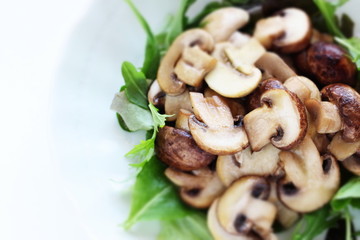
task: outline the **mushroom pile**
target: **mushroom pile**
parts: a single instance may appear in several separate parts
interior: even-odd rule
[[[166,126],[160,129],[157,136],[155,150],[159,159],[169,166],[164,173],[178,188],[181,199],[187,204],[195,208],[208,209],[208,225],[214,239],[277,239],[271,228],[275,220],[287,229],[298,220],[301,214],[319,209],[331,200],[340,185],[340,162],[346,169],[360,176],[360,95],[352,87],[355,81],[356,68],[342,48],[332,42],[332,37],[313,29],[310,19],[304,11],[294,8],[287,8],[257,22],[252,36],[238,31],[249,22],[249,13],[241,8],[227,7],[213,12],[204,18],[200,28],[185,31],[174,41],[161,61],[157,76],[148,93],[148,101],[169,115]]]

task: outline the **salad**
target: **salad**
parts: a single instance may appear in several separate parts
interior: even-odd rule
[[[355,239],[360,230],[353,227],[355,209],[360,208],[360,127],[360,96],[358,91],[360,63],[360,39],[353,36],[353,22],[348,15],[336,16],[336,10],[348,1],[306,0],[301,1],[249,0],[227,0],[210,2],[193,18],[187,17],[187,10],[196,0],[181,0],[178,12],[170,19],[164,32],[155,35],[132,1],[126,0],[147,34],[144,63],[140,69],[129,62],[124,62],[121,69],[125,84],[115,96],[111,108],[115,110],[120,127],[126,131],[146,131],[146,138],[125,155],[133,161],[132,166],[138,170],[132,196],[132,204],[128,219],[122,225],[128,229],[141,220],[160,220],[162,229],[157,239],[279,239],[277,234],[291,229],[293,240],[312,239],[326,231],[326,239]]]

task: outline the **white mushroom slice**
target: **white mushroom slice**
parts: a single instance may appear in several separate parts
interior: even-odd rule
[[[247,147],[248,141],[246,134],[243,128],[241,127],[234,126],[234,121],[230,109],[222,99],[216,96],[205,99],[201,93],[191,92],[190,96],[193,109],[195,115],[190,116],[189,121],[189,125],[193,138],[200,148],[207,152],[215,154],[233,154]]]
[[[342,129],[342,122],[340,114],[336,105],[332,103],[328,102],[320,101],[316,99],[309,99],[305,101],[306,108],[314,121],[316,127],[316,131],[319,133],[323,134],[328,133],[335,133]]]
[[[230,36],[228,40],[234,47],[238,47],[239,48],[245,45],[251,38],[251,36],[247,34],[236,31]]]
[[[240,48],[233,47],[229,47],[225,49],[225,53],[234,67],[234,68],[243,73],[248,75],[252,74],[254,68],[254,64],[266,51],[264,47],[259,43],[259,41],[254,38],[253,38],[245,44],[245,45]]]
[[[328,150],[334,155],[336,159],[342,161],[356,153],[359,148],[360,150],[360,140],[355,142],[347,142],[343,140],[342,135],[341,133],[337,133],[333,138],[328,147]]]
[[[189,92],[190,91],[186,90],[184,92],[179,95],[175,96],[168,95],[166,96],[165,105],[165,113],[168,115],[172,115],[172,116],[167,118],[168,121],[172,121],[176,120],[178,112],[181,110],[179,109],[184,109],[190,111],[192,110],[192,106],[191,105]]]
[[[158,83],[157,80],[154,80],[151,85],[149,89],[147,97],[148,97],[148,102],[153,104],[155,106],[159,107],[159,105],[164,105],[165,98],[166,94],[163,92]]]
[[[298,75],[285,63],[283,59],[276,54],[271,52],[266,52],[255,64],[256,67],[260,69],[265,73],[262,74],[268,77],[273,77],[282,82],[284,82],[291,77],[296,76]]]
[[[283,151],[279,153],[280,158],[283,163],[286,175],[285,178],[278,183],[278,195],[282,202],[288,207],[298,212],[311,212],[321,207],[328,202],[329,202],[338,189],[340,182],[340,172],[336,160],[330,155],[326,155],[321,157],[315,145],[310,137],[306,136],[300,145],[290,151]]]
[[[199,48],[199,46],[195,46],[193,47],[189,47],[185,48],[182,54],[182,58],[178,61],[175,67],[174,72],[181,81],[191,86],[197,87],[200,86],[204,78],[204,76],[214,68],[216,63],[216,59],[212,57],[208,54]]]
[[[254,33],[254,37],[258,39],[265,47],[270,48],[274,48],[284,53],[292,53],[297,52],[302,50],[309,44],[311,37],[312,31],[311,22],[308,16],[305,12],[300,9],[294,8],[289,8],[282,10],[275,15],[266,19],[263,19],[257,22]]]
[[[180,109],[180,111],[178,113],[177,118],[175,124],[175,128],[177,128],[185,130],[190,132],[189,123],[188,125],[189,118],[193,113],[190,111],[184,109]]]
[[[234,98],[243,97],[247,95],[253,91],[257,87],[261,80],[261,72],[258,68],[254,68],[252,74],[248,75],[239,72],[231,68],[220,62],[217,62],[216,66],[210,73],[206,75],[205,80],[209,87],[221,95],[227,97]]]
[[[229,186],[232,182],[238,179],[243,176],[248,175],[269,176],[275,174],[278,168],[279,157],[278,155],[280,150],[276,148],[272,145],[268,144],[258,152],[252,152],[249,147],[240,152],[233,155],[228,155],[218,156],[216,164],[216,170],[218,174],[220,179],[225,186]]]
[[[211,89],[210,88],[206,88],[204,91],[204,97],[208,97],[217,96],[223,100],[224,100],[230,109],[231,112],[234,119],[234,121],[239,121],[245,114],[245,109],[241,103],[236,99],[228,98],[226,98],[217,93]]]
[[[287,229],[294,225],[295,222],[300,218],[300,214],[290,209],[283,204],[278,197],[277,192],[276,186],[276,182],[271,181],[271,189],[269,199],[270,203],[271,202],[276,206],[277,210],[276,219],[283,227]]]
[[[213,12],[209,14],[204,18],[200,24],[205,30],[211,34],[216,42],[220,42],[225,41],[237,30],[246,25],[249,20],[249,16],[248,12],[242,9],[234,7],[225,7],[227,8],[222,8]]]
[[[244,117],[244,126],[248,136],[251,147],[253,151],[258,151],[270,142],[276,147],[280,149],[287,150],[292,148],[301,142],[305,135],[307,130],[307,123],[305,107],[304,106],[296,95],[285,89],[269,89],[262,94],[260,100],[262,106],[253,110]]]
[[[254,176],[247,176],[239,179],[230,186],[219,199],[218,205],[216,211],[220,225],[228,232],[232,234],[246,234],[251,235],[252,231],[266,240],[272,232],[271,226],[275,218],[276,212],[276,207],[271,203],[267,201],[270,191],[269,183],[263,178]]]
[[[321,101],[320,91],[314,83],[314,82],[307,78],[302,76],[293,76],[288,79],[284,82],[284,86],[289,90],[297,95],[304,104],[306,100],[312,98]]]
[[[225,189],[225,188],[217,176],[216,172],[212,172],[209,168],[205,168],[197,170],[192,171],[192,174],[170,168],[166,168],[165,174],[174,184],[180,187],[180,196],[184,202],[193,207],[198,208],[208,208],[212,203]]]
[[[199,46],[203,51],[207,52],[211,52],[214,47],[214,41],[211,35],[207,32],[201,29],[192,29],[184,32],[176,38],[170,47],[161,61],[158,71],[157,75],[157,79],[159,84],[161,88],[166,94],[171,95],[176,95],[180,94],[184,91],[186,86],[184,82],[175,75],[174,69],[178,61],[181,57],[184,49],[190,47]]]

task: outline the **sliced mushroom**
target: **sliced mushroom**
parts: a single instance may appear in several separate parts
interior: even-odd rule
[[[334,155],[336,159],[341,161],[351,156],[356,153],[359,148],[360,150],[360,140],[355,142],[348,142],[344,141],[341,135],[341,133],[337,133],[333,138],[329,146],[328,145],[328,150]]]
[[[294,225],[296,221],[300,218],[300,214],[290,209],[283,204],[278,197],[277,192],[276,182],[271,180],[270,185],[271,183],[271,189],[269,199],[270,203],[271,202],[276,206],[277,210],[276,219],[281,225],[282,226],[287,229]]]
[[[266,177],[275,174],[278,168],[279,157],[278,155],[280,150],[276,148],[273,145],[269,144],[264,147],[258,152],[252,152],[249,147],[233,155],[223,155],[218,157],[216,164],[216,170],[218,174],[220,179],[226,187],[228,186],[234,181],[245,175],[257,175]]]
[[[321,90],[322,97],[328,99],[332,103],[336,105],[339,111],[340,115],[342,119],[343,128],[342,137],[345,141],[350,142],[355,142],[360,140],[360,96],[358,92],[349,86],[344,84],[332,84],[325,87]]]
[[[310,115],[314,122],[315,127],[317,132],[322,134],[329,133],[335,133],[342,129],[342,121],[337,107],[335,104],[328,102],[322,102],[316,99],[309,99],[305,101],[306,109],[307,109]]]
[[[298,75],[283,61],[283,59],[276,54],[271,52],[266,52],[255,64],[255,66],[263,71],[263,76],[266,76],[266,78],[273,77],[277,79],[282,82],[284,82],[291,77],[296,76]]]
[[[244,126],[248,136],[251,147],[253,151],[258,151],[270,142],[276,147],[280,149],[287,150],[292,148],[299,144],[303,139],[307,130],[307,123],[305,107],[304,106],[296,95],[285,89],[274,88],[265,91],[261,96],[261,107],[253,110],[244,117]]]
[[[289,90],[297,95],[304,104],[306,100],[311,98],[316,99],[320,101],[321,99],[320,92],[316,85],[315,86],[314,82],[307,78],[302,76],[293,76],[288,79],[284,82],[284,86]]]
[[[176,168],[180,170],[187,171],[195,170],[206,166],[217,157],[200,149],[195,142],[189,132],[171,127],[166,126],[159,129],[156,140],[155,147],[156,152],[159,159],[171,167]]]
[[[354,174],[358,176],[360,176],[360,153],[358,150],[357,153],[354,154],[348,158],[343,161],[342,162],[343,166],[348,170]]]
[[[232,47],[225,48],[225,53],[235,69],[236,69],[240,72],[249,75],[253,73],[254,67],[255,62],[266,52],[265,48],[259,43],[259,41],[254,38],[252,38],[244,45],[240,48]]]
[[[299,9],[295,8],[287,8],[268,18],[260,20],[257,22],[254,33],[254,37],[258,39],[266,48],[273,48],[280,51],[284,53],[292,53],[300,51],[307,47],[310,41],[312,32],[311,22],[307,14],[303,11]]]
[[[276,207],[271,203],[267,201],[270,191],[270,185],[264,178],[253,176],[247,176],[239,179],[230,186],[219,199],[216,211],[219,223],[225,231],[231,234],[240,234],[252,236],[259,236],[259,239],[268,239],[272,232],[271,226],[275,218],[276,212]]]
[[[190,132],[190,130],[188,122],[190,117],[193,113],[189,111],[184,109],[180,109],[175,123],[175,127],[179,129],[185,130],[189,132]]]
[[[166,96],[165,92],[163,92],[159,85],[157,80],[154,80],[151,85],[149,89],[147,97],[148,97],[148,102],[153,104],[153,105],[159,109],[163,109],[165,102],[165,96]]]
[[[186,89],[184,92],[178,95],[174,96],[170,95],[166,95],[165,104],[165,113],[172,116],[168,117],[167,116],[167,121],[173,121],[177,119],[177,116],[181,108],[189,111],[193,110],[191,105],[189,91]]]
[[[236,31],[245,25],[246,25],[249,20],[249,16],[248,12],[242,9],[234,7],[225,7],[227,8],[222,8],[213,12],[209,14],[204,18],[200,24],[205,30],[211,34],[216,42],[220,42],[225,41]]]
[[[233,154],[247,147],[248,141],[246,134],[243,128],[238,126],[234,126],[234,121],[230,109],[222,99],[216,96],[204,98],[202,94],[191,92],[190,96],[193,109],[195,115],[190,116],[189,121],[189,125],[191,133],[199,147],[208,152],[214,154]]]
[[[191,86],[198,87],[201,85],[205,75],[209,72],[214,68],[216,63],[216,59],[207,54],[197,46],[185,48],[182,54],[182,58],[178,61],[175,67],[174,72],[179,80],[180,78],[181,81]]]
[[[316,42],[307,50],[306,57],[310,72],[315,76],[317,81],[323,86],[335,83],[343,83],[351,85],[354,85],[355,81],[356,67],[355,65],[347,55],[347,54],[342,48],[337,45],[332,43],[322,42]]]
[[[177,37],[168,50],[162,60],[159,67],[157,75],[157,79],[159,84],[161,88],[166,94],[171,95],[177,95],[182,93],[185,89],[185,83],[181,81],[183,80],[178,78],[174,71],[176,64],[181,57],[183,52],[185,48],[197,46],[202,50],[206,52],[212,52],[214,45],[214,41],[211,35],[207,32],[201,29],[192,29],[182,33],[181,35]]]
[[[166,168],[165,174],[174,184],[180,187],[180,196],[183,201],[189,205],[196,208],[208,208],[212,203],[225,189],[225,188],[217,176],[216,172],[212,172],[209,168],[204,168],[197,170],[192,171],[192,173],[187,173],[177,170],[170,168]]]
[[[331,43],[334,42],[334,37],[332,35],[320,32],[316,29],[314,28],[312,31],[311,43],[320,42],[320,41],[325,42]]]
[[[295,211],[300,212],[311,212],[321,207],[328,202],[329,202],[338,189],[340,182],[340,172],[335,158],[330,155],[326,155],[321,157],[315,145],[309,136],[306,136],[300,145],[289,151],[283,151],[279,153],[280,158],[283,163],[285,172],[285,178],[278,183],[278,195],[280,199],[286,206]]]
[[[246,44],[251,38],[251,36],[247,34],[236,31],[237,32],[232,33],[228,40],[234,47],[240,48]]]

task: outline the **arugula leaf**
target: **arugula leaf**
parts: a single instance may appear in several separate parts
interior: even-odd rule
[[[332,207],[335,211],[339,211],[345,209],[347,206],[352,205],[355,207],[358,207],[357,201],[358,203],[360,200],[360,176],[349,181],[338,190],[338,191],[331,201],[331,205]]]
[[[125,92],[128,100],[132,103],[137,105],[145,109],[148,109],[147,94],[147,84],[145,76],[141,71],[137,71],[135,67],[129,62],[124,61],[122,65],[121,72],[122,70],[122,75],[124,79],[126,88],[125,87]]]
[[[337,19],[335,13],[338,7],[339,7],[349,1],[347,0],[339,0],[330,2],[326,0],[314,0],[315,3],[318,7],[324,18],[325,18],[326,24],[329,30],[332,34],[337,36],[343,38],[345,37],[339,28],[337,24]]]
[[[125,155],[125,156],[129,158],[135,159],[139,162],[138,163],[130,164],[131,166],[138,167],[144,167],[145,163],[150,160],[154,153],[156,135],[158,131],[158,129],[164,126],[165,126],[166,117],[170,117],[172,115],[159,114],[158,109],[150,103],[149,108],[151,112],[153,125],[152,130],[153,130],[152,135],[153,136],[145,141],[143,140],[130,151]]]
[[[353,37],[353,38],[346,39],[344,38],[340,38],[336,37],[335,40],[349,51],[352,61],[356,64],[358,72],[359,70],[360,72],[360,38]]]
[[[192,212],[187,216],[183,218],[167,221],[163,221],[161,231],[158,236],[157,240],[190,240],[188,239],[195,240],[208,240],[213,239],[207,228],[206,219],[206,215],[200,212]]]
[[[310,213],[304,215],[302,219],[297,225],[294,231],[292,236],[292,240],[311,240],[321,233],[335,224],[341,215],[337,213],[332,212],[332,210],[328,204],[320,209],[314,212]]]
[[[110,108],[118,113],[123,121],[124,125],[120,125],[123,127],[125,124],[127,131],[149,130],[153,128],[153,122],[151,114],[149,110],[146,110],[132,103],[128,100],[126,96],[125,91],[116,93]]]
[[[131,132],[131,131],[128,127],[123,119],[119,113],[116,113],[116,116],[119,124],[122,129],[126,131]]]
[[[189,208],[183,204],[179,197],[175,186],[171,183],[169,181],[164,174],[166,166],[162,163],[154,156],[144,166],[137,176],[135,185],[134,186],[132,194],[132,204],[129,216],[123,225],[125,229],[129,229],[134,224],[139,221],[148,220],[171,220],[187,216],[190,212]]]
[[[168,28],[165,43],[166,41],[166,46],[169,47],[176,37],[181,34],[184,30],[187,23],[187,18],[185,15],[188,9],[192,4],[196,2],[196,0],[181,0],[180,6],[179,9],[175,15],[172,19]]]
[[[152,31],[144,17],[141,14],[132,2],[131,0],[124,0],[130,7],[136,16],[137,18],[144,30],[147,35],[147,39],[146,46],[145,56],[142,68],[142,72],[144,72],[147,78],[154,79],[156,78],[157,70],[160,63],[160,50],[155,37]]]

